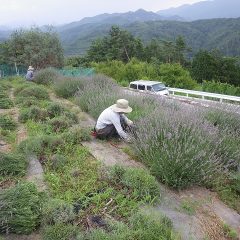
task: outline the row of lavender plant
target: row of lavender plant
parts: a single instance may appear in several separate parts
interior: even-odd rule
[[[115,103],[118,98],[127,98],[134,111],[128,116],[136,121],[137,128],[134,136],[133,147],[139,157],[140,161],[144,162],[149,168],[153,174],[163,182],[175,188],[184,188],[196,184],[202,185],[211,183],[220,176],[228,174],[229,170],[236,171],[239,164],[240,155],[239,142],[239,115],[232,116],[232,114],[223,110],[217,110],[213,109],[207,110],[195,107],[188,107],[179,103],[169,101],[161,98],[157,99],[150,97],[129,94],[123,91],[112,80],[101,75],[97,75],[93,77],[81,79],[81,86],[76,94],[76,100],[82,109],[90,114],[95,118],[107,107]],[[230,123],[223,121],[226,116]],[[218,114],[214,113],[215,110]]]

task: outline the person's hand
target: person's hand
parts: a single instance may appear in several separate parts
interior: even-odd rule
[[[129,126],[133,126],[133,121],[132,121],[128,119],[127,124]]]

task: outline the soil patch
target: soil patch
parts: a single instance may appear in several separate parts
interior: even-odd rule
[[[47,187],[44,181],[43,170],[42,166],[36,156],[30,156],[29,159],[29,164],[27,172],[26,180],[27,178],[27,180],[35,183],[39,191],[43,191],[47,189]]]

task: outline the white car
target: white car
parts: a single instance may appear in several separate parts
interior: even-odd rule
[[[134,89],[143,92],[149,92],[160,95],[169,95],[169,92],[166,86],[161,82],[156,81],[142,80],[138,80],[136,81],[130,82],[129,87],[130,89]]]

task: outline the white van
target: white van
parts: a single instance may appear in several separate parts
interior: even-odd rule
[[[149,92],[160,95],[169,95],[169,92],[165,85],[161,82],[156,81],[142,80],[138,80],[136,81],[130,82],[129,87],[131,89],[133,89],[144,92],[144,91]]]

